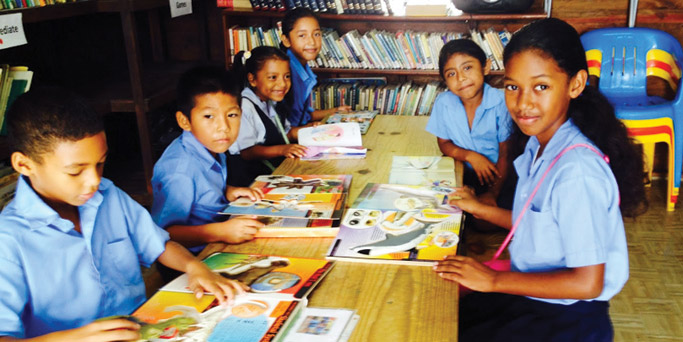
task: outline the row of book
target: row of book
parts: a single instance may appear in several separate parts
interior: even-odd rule
[[[233,9],[250,9],[258,11],[274,11],[279,12],[299,8],[307,8],[314,12],[320,13],[339,14],[368,14],[381,15],[392,14],[391,7],[388,0],[247,0],[217,0],[217,7],[225,7]]]
[[[40,7],[70,2],[75,2],[78,0],[0,0],[0,9],[14,9],[19,8]]]
[[[313,108],[318,109],[325,109],[337,107],[343,105],[350,105],[355,111],[376,111],[380,114],[401,115],[429,115],[431,111],[436,96],[445,90],[445,86],[435,81],[424,84],[419,84],[408,81],[400,84],[368,84],[362,81],[352,83],[330,81],[316,86],[313,90],[311,99]]]
[[[33,72],[24,66],[14,66],[12,67],[6,64],[0,64],[0,135],[6,135],[6,125],[4,120],[6,111],[17,97],[26,92],[30,89],[33,76]]]
[[[455,39],[468,38],[479,44],[492,62],[492,70],[503,70],[502,52],[512,34],[508,30],[497,31],[492,28],[482,31],[472,30],[467,34],[452,32],[419,32],[410,30],[393,32],[374,29],[362,34],[357,30],[352,30],[341,35],[333,29],[325,28],[323,33],[321,50],[316,59],[308,62],[311,67],[324,68],[373,69],[438,70],[438,60],[441,49],[447,42]],[[234,26],[228,29],[231,56],[240,51],[253,49],[258,46],[279,46],[281,31],[279,22],[278,27],[267,29],[260,27],[242,27]]]

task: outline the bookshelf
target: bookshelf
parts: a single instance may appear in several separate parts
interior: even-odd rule
[[[112,56],[111,64],[119,64],[118,69],[100,78],[79,84],[73,81],[67,72],[58,72],[49,76],[47,81],[52,84],[59,84],[73,89],[90,100],[94,108],[101,114],[116,113],[134,113],[136,121],[146,190],[151,195],[150,181],[152,174],[154,159],[147,117],[147,113],[168,103],[175,99],[175,85],[180,74],[192,66],[208,60],[208,48],[201,51],[200,61],[192,62],[176,62],[167,60],[164,43],[166,38],[163,32],[162,15],[168,15],[169,0],[86,0],[42,7],[34,7],[6,10],[0,10],[0,14],[21,13],[25,25],[38,25],[42,28],[48,21],[60,25],[65,21],[75,20],[94,30],[118,30],[117,35],[122,37],[122,49],[115,51],[118,56]],[[33,61],[39,64],[50,64],[46,69],[55,70],[54,63],[46,62],[47,58],[31,56],[41,48],[24,46],[15,48],[2,58],[18,65]],[[70,58],[87,63],[88,56],[82,55],[100,53],[97,46],[88,46],[70,53]],[[206,17],[206,5],[204,1],[195,1],[192,16]],[[0,137],[0,159],[8,159],[9,153],[5,137]],[[206,27],[201,27],[198,39],[201,47],[208,47]],[[33,37],[27,36],[28,45],[46,43],[37,35]],[[42,77],[38,69],[36,77]],[[115,45],[119,43],[115,40],[110,43]]]

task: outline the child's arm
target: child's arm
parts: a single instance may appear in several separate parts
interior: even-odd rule
[[[496,206],[496,201],[500,193],[502,187],[510,171],[509,159],[508,158],[509,143],[510,142],[506,141],[499,144],[499,151],[498,160],[495,166],[501,176],[489,187],[488,191],[478,197],[484,202],[493,206]]]
[[[512,225],[512,214],[510,210],[500,208],[494,204],[492,205],[481,200],[476,196],[471,188],[467,187],[457,189],[455,193],[461,199],[451,199],[450,203],[455,205],[479,219],[487,221],[499,227],[507,229],[511,229]]]
[[[275,145],[271,146],[255,145],[245,149],[240,152],[241,156],[246,160],[267,159],[283,156],[289,158],[299,158],[305,156],[306,152],[306,147],[298,144],[288,144],[284,145]]]
[[[255,235],[264,224],[253,217],[249,216],[238,216],[224,222],[209,223],[201,225],[189,226],[191,225],[173,225],[166,228],[172,239],[187,247],[191,247],[214,242],[222,242],[234,244],[241,243],[253,239]]]
[[[138,331],[140,328],[139,324],[126,319],[114,319],[112,320],[96,321],[79,328],[60,331],[28,339],[20,339],[7,336],[0,336],[0,342],[20,341],[41,342],[61,342],[65,341],[102,342],[125,341],[136,341],[141,337]]]
[[[345,105],[343,106],[339,106],[339,107],[321,110],[316,110],[311,113],[311,121],[319,121],[330,115],[334,114],[338,112],[343,113],[347,113],[351,111],[352,110],[351,106]]]
[[[256,188],[242,187],[236,187],[228,185],[226,189],[226,199],[231,202],[241,197],[247,197],[254,201],[259,201],[263,199],[264,195],[261,189]]]
[[[203,263],[196,258],[186,249],[177,243],[172,241],[167,241],[165,250],[158,259],[163,265],[188,274],[188,286],[198,299],[202,297],[205,291],[212,292],[221,303],[232,302],[235,294],[239,295],[243,294],[247,287],[239,282],[225,278],[213,272]]]
[[[451,140],[439,138],[437,136],[437,142],[442,153],[455,159],[461,161],[467,161],[473,168],[481,184],[493,184],[500,176],[499,170],[497,170],[495,165],[486,157],[474,151],[461,148],[455,145]]]
[[[543,298],[566,299],[592,299],[598,297],[602,291],[603,287],[605,264],[600,264],[566,269],[550,272],[529,273],[517,272],[501,272],[495,271],[469,257],[453,255],[448,257],[434,266],[434,270],[444,279],[455,281],[475,291],[488,292],[495,292]]]

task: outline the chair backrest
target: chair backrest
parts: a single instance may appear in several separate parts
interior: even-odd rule
[[[681,79],[681,62],[683,62],[683,50],[679,42],[671,35],[663,31],[647,28],[603,28],[584,33],[581,38],[587,56],[589,67],[589,74],[600,77],[599,88],[610,101],[616,104],[632,104],[641,103],[648,98],[647,93],[647,76],[657,76],[667,80],[675,92]]]

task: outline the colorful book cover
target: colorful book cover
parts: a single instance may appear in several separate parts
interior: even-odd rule
[[[358,123],[360,128],[361,134],[366,134],[378,111],[357,111],[359,112],[350,113],[346,114],[336,113],[329,116],[326,122],[327,124],[331,124],[343,122],[354,122]]]
[[[455,177],[455,163],[453,159],[449,157],[433,156],[394,156],[393,159],[388,183],[392,184],[415,185],[421,185],[425,186],[436,185],[451,187],[458,187]]]
[[[299,311],[306,305],[305,301],[273,298],[251,293],[237,298],[232,306],[218,306],[214,296],[206,295],[197,300],[192,293],[162,291],[158,292],[131,315],[130,319],[140,323],[141,341],[232,342],[254,342],[271,341],[287,333],[289,324],[295,320]]]
[[[327,193],[343,193],[348,191],[352,177],[351,175],[261,175],[256,178],[250,187],[260,189],[265,194],[292,194]]]
[[[230,253],[215,253],[203,261],[210,269],[228,278],[238,280],[250,287],[249,293],[267,294],[273,298],[290,299],[297,299],[304,298],[327,273],[334,263],[320,259],[302,258]],[[187,287],[187,276],[183,274],[166,285],[160,290],[179,292],[191,292]]]
[[[452,207],[450,211],[431,209],[426,208],[407,211],[352,208],[348,210],[342,221],[339,231],[328,252],[327,259],[332,260],[383,263],[390,263],[429,266],[433,265],[433,261],[442,260],[445,256],[455,254],[457,250],[462,219],[462,211]]]
[[[424,186],[410,185],[390,184],[368,183],[361,193],[351,206],[352,208],[365,209],[413,211],[427,209],[431,209],[438,213],[452,213],[454,209],[449,203],[449,198],[454,193],[455,189],[451,187],[440,185],[428,185]]]
[[[270,216],[309,219],[340,219],[343,208],[345,194],[341,193],[317,193],[313,194],[267,194],[259,201],[253,201],[248,198],[240,198],[228,204],[228,205],[220,214],[237,215],[245,215]]]

